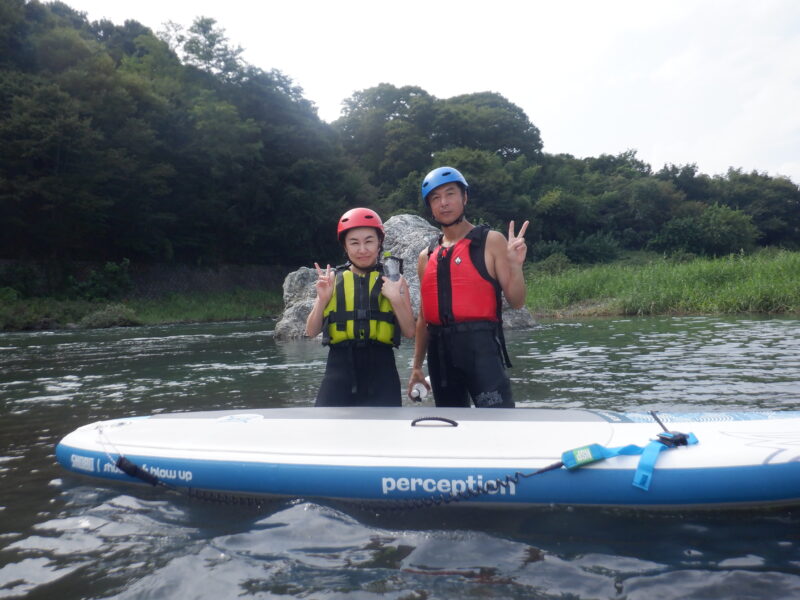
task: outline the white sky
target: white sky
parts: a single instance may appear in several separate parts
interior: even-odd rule
[[[730,166],[787,176],[800,185],[800,2],[790,0],[408,0],[400,2],[349,0],[215,0],[64,0],[91,20],[107,18],[119,25],[131,18],[157,31],[170,20],[188,27],[196,16],[214,17],[233,45],[244,47],[244,60],[264,70],[277,68],[301,87],[326,122],[338,118],[343,100],[356,92],[384,82],[398,86],[417,85],[438,98],[483,91],[497,92],[522,108],[540,130],[546,153],[568,153],[578,157],[616,154],[632,148],[657,171],[666,163],[696,163],[702,173],[723,175]]]

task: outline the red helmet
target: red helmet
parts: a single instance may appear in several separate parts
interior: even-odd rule
[[[353,208],[345,213],[338,221],[337,235],[340,242],[342,241],[344,235],[348,230],[360,227],[371,227],[377,229],[382,242],[385,234],[381,219],[375,211],[365,208]]]

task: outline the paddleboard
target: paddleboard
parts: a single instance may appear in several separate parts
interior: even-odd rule
[[[665,508],[708,508],[795,504],[800,500],[800,411],[770,411],[647,413],[557,409],[456,409],[417,407],[389,408],[325,408],[307,407],[174,413],[102,421],[82,426],[62,439],[55,450],[58,462],[72,472],[102,480],[164,485],[180,490],[256,496],[347,500],[415,506],[462,504],[516,506],[553,505]],[[623,448],[631,453],[612,455]]]

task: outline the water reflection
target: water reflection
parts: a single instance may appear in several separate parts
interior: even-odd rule
[[[513,333],[514,343],[528,350],[516,353],[515,388],[529,391],[518,396],[526,406],[579,406],[621,410],[707,407],[780,409],[796,403],[800,397],[796,383],[800,374],[800,326],[795,319],[724,319],[705,317],[612,319],[549,323],[529,335]]]
[[[316,342],[276,343],[269,323],[231,323],[89,331],[0,334],[0,543],[0,597],[111,598],[182,597],[445,598],[471,596],[490,598],[757,598],[796,597],[800,592],[800,516],[793,510],[683,514],[622,511],[551,509],[495,511],[432,509],[399,513],[348,505],[322,505],[301,500],[266,503],[259,507],[205,503],[140,487],[105,487],[62,472],[54,462],[53,446],[67,432],[89,421],[151,412],[304,405],[312,404],[328,351]],[[520,406],[582,407],[620,410],[726,408],[800,409],[800,319],[692,318],[607,319],[545,323],[531,331],[508,333],[515,396]],[[396,353],[401,374],[408,373],[414,346],[406,342]]]

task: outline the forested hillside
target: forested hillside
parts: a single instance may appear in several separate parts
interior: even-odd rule
[[[432,167],[447,164],[460,168],[470,181],[469,219],[499,227],[511,219],[531,219],[529,259],[540,260],[557,253],[576,263],[610,260],[622,249],[718,255],[765,246],[800,248],[800,188],[791,180],[732,167],[724,176],[701,174],[693,164],[652,167],[637,158],[636,151],[586,158],[546,154],[541,132],[521,109],[497,93],[481,92],[439,100],[419,87],[396,87],[388,83],[355,93],[345,101],[341,119],[325,124],[288,75],[247,64],[219,24],[200,17],[187,31],[175,26],[160,36],[138,23],[91,22],[62,2],[0,0],[0,258],[59,262],[79,260],[212,265],[224,263],[300,265],[339,257],[333,233],[337,216],[354,205],[374,206],[386,218],[401,211],[425,214],[419,195],[420,178]]]
[[[168,45],[138,23],[89,22],[64,4],[2,0],[0,39],[0,220],[3,224],[0,253],[4,257],[46,259],[58,258],[182,262],[201,264],[224,262],[270,263],[305,262],[332,249],[318,233],[330,232],[331,222],[345,206],[370,202],[375,193],[342,150],[333,129],[318,119],[313,108],[286,76],[244,64],[210,20],[200,20],[182,36],[183,63]]]

